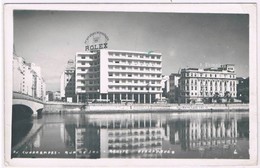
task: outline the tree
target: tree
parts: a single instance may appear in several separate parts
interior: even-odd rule
[[[216,91],[213,97],[213,101],[214,100],[218,103],[220,103],[220,94],[217,92]]]
[[[230,102],[231,97],[231,93],[228,91],[226,91],[224,95],[225,99],[226,97],[227,103]]]

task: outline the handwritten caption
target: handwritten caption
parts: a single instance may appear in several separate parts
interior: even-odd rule
[[[14,154],[20,155],[18,154],[27,155],[65,155],[84,154],[99,154],[101,151],[93,150],[75,151],[66,151],[62,152],[54,151],[17,151],[15,150],[11,152]],[[138,150],[134,153],[141,154],[175,154],[175,151],[173,150],[161,150],[155,149],[157,150],[150,149],[152,150]],[[102,151],[103,153],[116,154],[129,154],[133,153],[132,151],[128,150],[107,150],[109,151],[104,150]]]

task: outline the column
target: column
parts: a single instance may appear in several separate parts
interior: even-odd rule
[[[115,127],[115,119],[113,119],[113,123],[112,124],[114,129]]]
[[[77,94],[77,104],[79,101],[79,94]]]
[[[149,103],[151,103],[151,94],[148,94],[149,98]]]
[[[126,100],[128,100],[128,93],[126,93]]]
[[[108,101],[108,92],[106,95],[106,101]]]
[[[122,94],[120,92],[119,96],[120,102],[122,98]]]
[[[144,104],[146,104],[146,93],[144,93]]]
[[[111,94],[113,95],[113,102],[115,102],[115,93]]]
[[[138,104],[140,104],[140,94],[138,94]]]
[[[146,118],[144,114],[144,128],[146,128]]]
[[[140,117],[138,115],[138,128],[140,128]]]

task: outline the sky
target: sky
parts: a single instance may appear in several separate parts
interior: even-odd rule
[[[58,91],[60,84],[60,76],[70,59],[75,60],[75,56],[76,52],[84,52],[86,39],[89,34],[98,31],[105,33],[109,38],[108,45],[108,49],[138,51],[148,52],[151,51],[162,53],[162,69],[163,75],[169,75],[172,73],[177,73],[182,68],[196,68],[217,67],[222,64],[235,64],[236,72],[238,77],[249,77],[249,16],[246,14],[223,14],[175,13],[111,12],[69,11],[22,11],[18,10],[14,12],[14,44],[16,54],[23,57],[28,62],[32,62],[41,67],[42,75],[46,82],[47,90],[54,91]]]

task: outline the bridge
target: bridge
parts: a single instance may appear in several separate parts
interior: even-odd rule
[[[23,118],[30,117],[31,115],[35,116],[40,113],[41,113],[44,106],[44,102],[40,99],[38,99],[28,95],[16,92],[13,92],[13,99],[12,103],[13,107],[13,117],[16,118]]]

